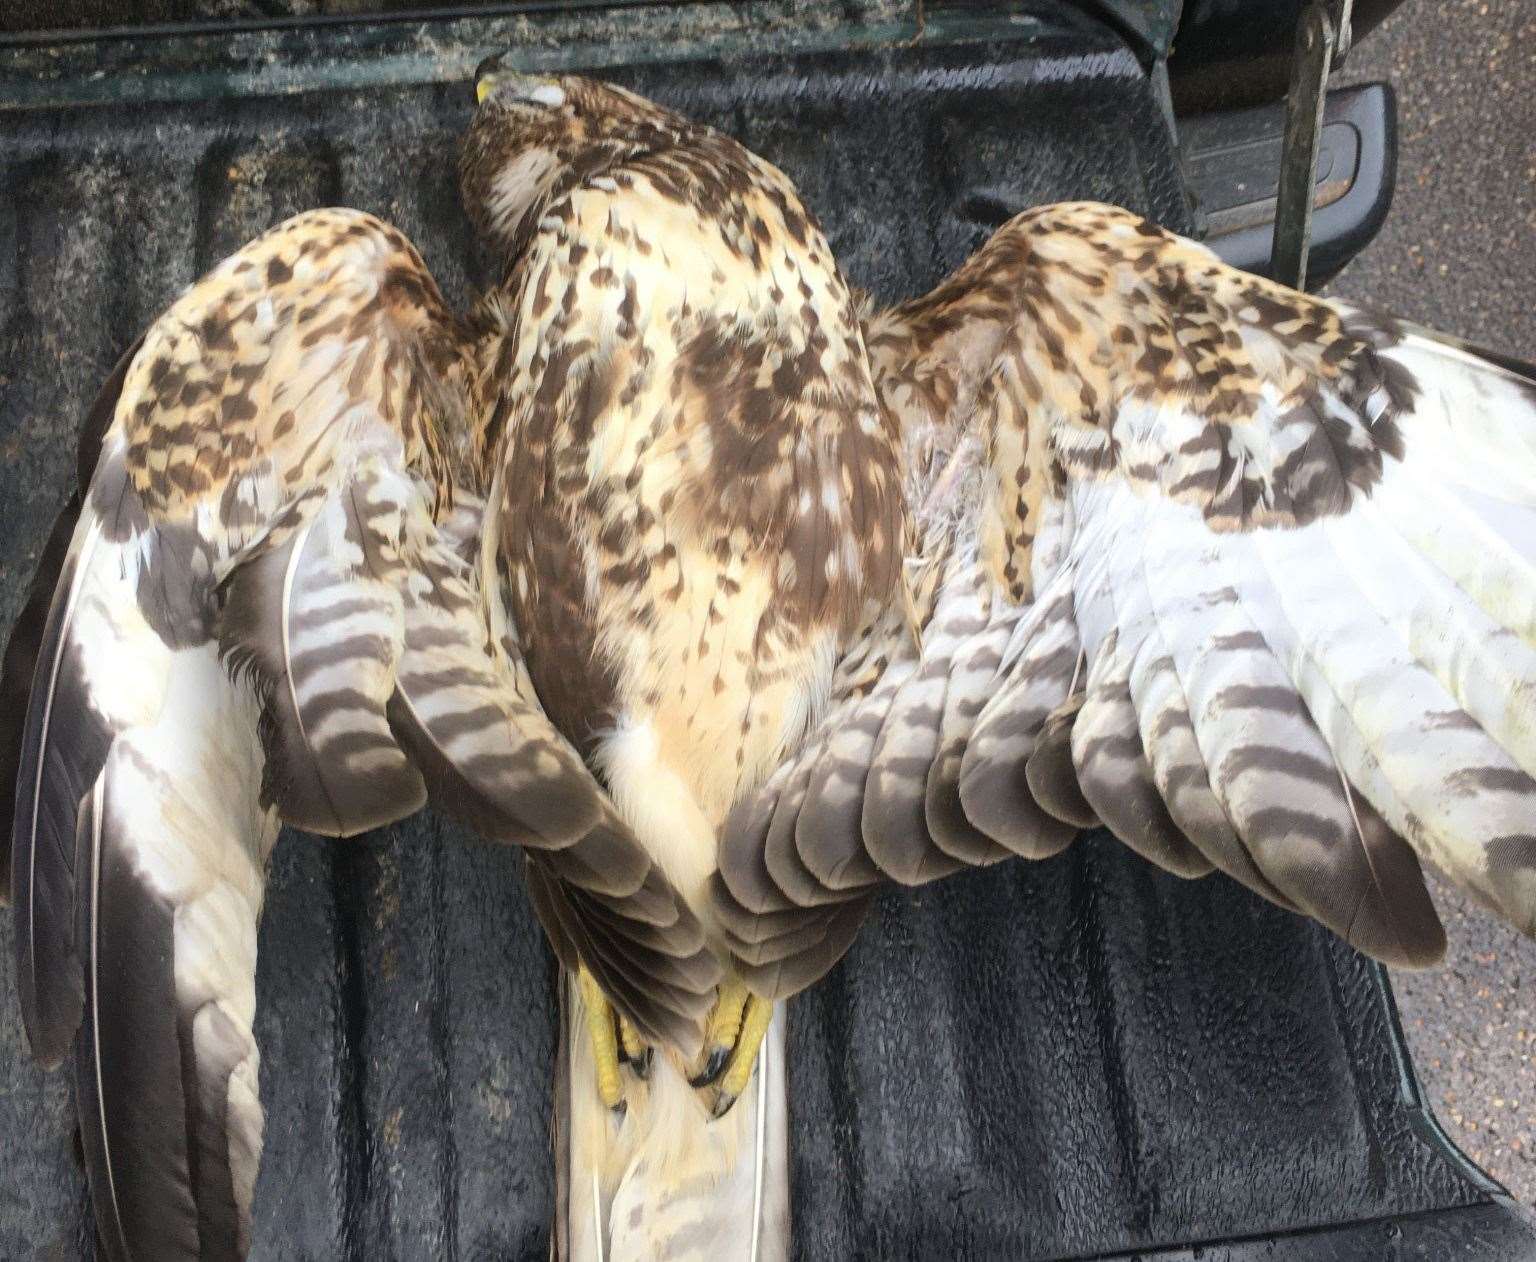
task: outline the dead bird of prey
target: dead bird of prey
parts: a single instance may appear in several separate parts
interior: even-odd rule
[[[269,851],[282,822],[338,837],[381,825],[433,801],[485,837],[525,846],[531,899],[570,980],[557,1125],[562,1206],[556,1246],[572,1256],[678,1256],[687,1247],[782,1258],[789,1235],[779,1026],[733,974],[708,904],[718,830],[731,806],[763,783],[822,710],[840,650],[901,577],[903,513],[893,434],[873,392],[855,305],[821,233],[785,176],[732,141],[622,90],[576,77],[523,77],[488,64],[476,77],[477,110],[460,156],[464,205],[500,265],[501,281],[468,319],[450,313],[411,243],[375,217],[341,209],[303,214],[254,241],[189,289],[125,357],[86,425],[80,502],[68,511],[7,658],[6,696],[31,696],[19,744],[13,863],[22,1013],[35,1056],[54,1065],[73,1047],[82,1132],[99,1232],[111,1256],[243,1256],[263,1125],[252,1031],[256,931]],[[771,1050],[756,1093],[737,1107],[764,1041]]]
[[[1425,856],[1529,931],[1536,758],[1528,721],[1532,388],[1527,370],[1228,270],[1200,248],[1108,206],[1054,206],[1020,216],[934,294],[863,320],[817,225],[784,175],[727,138],[621,90],[576,77],[523,75],[483,66],[460,172],[465,205],[503,277],[468,319],[448,312],[410,243],[376,218],[340,210],[302,215],[248,246],[187,292],[124,359],[88,425],[78,523],[65,522],[12,646],[0,695],[31,695],[20,745],[13,864],[23,1016],[38,1058],[57,1063],[72,1044],[93,1201],[109,1254],[174,1258],[244,1254],[261,1129],[252,1028],[255,936],[267,855],[280,822],[343,836],[437,803],[489,839],[524,845],[533,902],[567,975],[556,1106],[559,1257],[782,1259],[790,1253],[782,1001],[836,963],[881,883],[916,884],[968,866],[1053,853],[1098,819],[1148,858],[1190,877],[1219,869],[1392,963],[1428,963],[1444,946],[1418,867]]]

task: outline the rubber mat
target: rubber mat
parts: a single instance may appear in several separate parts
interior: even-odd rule
[[[1220,876],[1190,885],[1154,871],[1103,836],[1090,836],[1050,863],[1016,863],[883,900],[843,966],[791,1006],[790,1075],[797,1250],[803,1258],[1075,1258],[1204,1246],[1205,1258],[1319,1257],[1510,1257],[1530,1238],[1506,1199],[1446,1144],[1417,1104],[1385,986],[1375,968],[1310,924],[1260,902]],[[285,833],[276,850],[260,942],[258,1033],[267,1145],[256,1198],[254,1255],[263,1258],[537,1259],[548,1255],[553,972],[510,851],[486,847],[431,815],[345,843]],[[252,235],[304,207],[341,204],[374,211],[409,233],[452,298],[464,304],[483,272],[456,200],[453,146],[471,105],[465,82],[412,81],[385,68],[371,86],[332,90],[295,79],[197,99],[184,85],[163,101],[44,108],[41,98],[110,100],[112,79],[28,77],[29,105],[0,115],[0,619],[10,620],[71,475],[74,429],[116,357],[184,285]],[[905,48],[890,40],[836,50],[699,53],[604,72],[726,130],[787,169],[824,225],[851,281],[888,300],[928,289],[1013,211],[1049,200],[1098,197],[1189,229],[1167,124],[1138,62],[1106,27],[1016,4],[991,36]],[[0,912],[0,1258],[91,1256],[88,1207],[75,1151],[68,1074],[45,1074],[28,1061],[14,995],[10,912]],[[463,78],[480,53],[458,28],[439,76]],[[137,57],[116,45],[59,55],[120,67]],[[0,94],[50,55],[34,46],[0,78]],[[275,36],[294,65],[305,60],[292,32]]]

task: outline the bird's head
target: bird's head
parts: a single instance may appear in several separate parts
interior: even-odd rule
[[[505,68],[495,56],[480,64],[473,81],[477,108],[460,152],[460,185],[463,202],[478,231],[503,255],[515,250],[549,201],[577,183],[642,153],[669,147],[693,128],[686,120],[622,88],[579,76],[529,74]]]

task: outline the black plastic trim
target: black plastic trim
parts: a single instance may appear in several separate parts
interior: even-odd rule
[[[15,46],[45,46],[154,37],[205,36],[291,30],[319,30],[364,25],[369,26],[533,16],[552,13],[649,8],[675,8],[708,3],[712,0],[513,0],[509,2],[416,8],[367,13],[301,14],[260,17],[125,24],[99,27],[57,28],[0,33],[0,48]]]
[[[1521,1262],[1536,1257],[1536,1216],[1526,1207],[1502,1195],[1486,1203],[1385,1219],[1357,1222],[1341,1227],[1203,1244],[1166,1251],[1102,1255],[1092,1262],[1262,1262],[1443,1262],[1451,1257]]]
[[[1170,63],[1173,97],[1181,113],[1237,108],[1283,99],[1288,85],[1297,28],[1305,0],[1186,0],[1176,33]],[[1354,0],[1351,23],[1354,45],[1365,38],[1404,0]],[[1427,18],[1431,6],[1419,6]]]
[[[1197,210],[1208,223],[1207,242],[1226,262],[1257,274],[1270,276],[1274,208],[1262,206],[1274,196],[1284,124],[1284,103],[1180,119],[1181,161]],[[1389,84],[1374,83],[1330,91],[1326,102],[1320,168],[1325,178],[1344,178],[1323,164],[1352,162],[1347,191],[1314,211],[1308,288],[1318,289],[1347,265],[1378,233],[1390,208],[1397,172],[1396,98]],[[1223,231],[1220,220],[1233,215],[1231,188],[1243,187],[1244,225]]]

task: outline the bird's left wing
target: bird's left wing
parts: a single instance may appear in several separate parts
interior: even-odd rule
[[[1239,273],[1203,249],[1116,208],[1081,203],[1022,214],[933,294],[870,319],[866,339],[882,396],[901,423],[920,548],[909,564],[909,592],[845,659],[833,708],[804,750],[728,822],[714,898],[746,976],[766,995],[792,994],[831,967],[856,929],[870,891],[884,880],[912,884],[1014,854],[1041,857],[1067,846],[1077,829],[1100,821],[1143,856],[1185,877],[1220,869],[1276,903],[1312,916],[1374,957],[1410,967],[1439,959],[1445,940],[1419,866],[1427,860],[1527,934],[1536,930],[1536,381],[1532,368]]]

